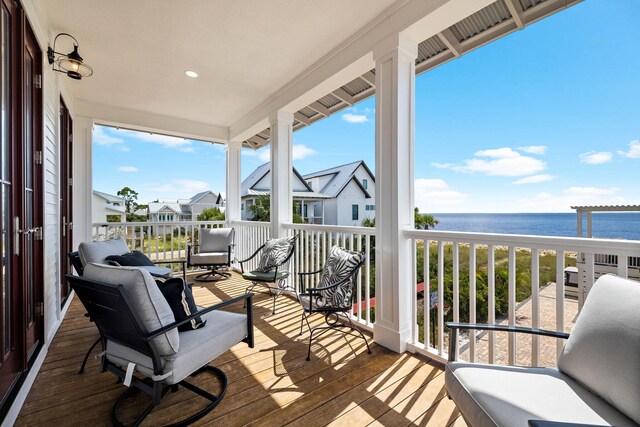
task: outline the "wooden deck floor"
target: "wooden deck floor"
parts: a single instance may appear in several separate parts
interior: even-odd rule
[[[410,354],[396,354],[380,346],[372,345],[372,354],[368,355],[362,339],[346,338],[340,333],[327,334],[312,347],[312,361],[306,362],[308,331],[299,337],[300,309],[296,302],[284,297],[279,298],[276,314],[272,316],[270,298],[260,294],[255,300],[255,349],[241,343],[211,362],[227,373],[229,384],[226,395],[220,405],[196,425],[238,426],[251,424],[275,426],[296,425],[307,427],[325,425],[379,425],[394,426],[417,425],[442,426],[466,426],[453,403],[445,395],[443,371],[436,366]],[[98,336],[96,329],[83,315],[85,310],[75,298],[51,346],[41,370],[17,420],[17,425],[111,425],[109,415],[114,401],[125,389],[111,373],[99,373],[99,360],[91,359],[84,374],[76,374],[84,353]],[[177,393],[167,393],[160,406],[146,419],[144,425],[155,426],[177,420],[184,414],[201,407],[202,401],[183,388]],[[246,285],[238,275],[229,280],[215,284],[194,284],[194,292],[198,303],[205,306],[242,293]],[[216,389],[215,381],[207,381],[206,374],[192,381],[213,393]],[[124,414],[131,417],[139,407],[125,409]]]

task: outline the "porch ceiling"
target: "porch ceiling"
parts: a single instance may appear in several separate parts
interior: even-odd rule
[[[45,24],[53,33],[68,32],[79,40],[81,54],[95,72],[93,76],[69,85],[76,99],[113,108],[125,108],[151,114],[228,127],[290,81],[292,77],[310,66],[391,5],[396,0],[325,0],[321,2],[308,2],[292,0],[262,0],[231,1],[191,0],[187,3],[170,0],[112,0],[108,1],[68,0],[36,0],[46,20]],[[193,70],[200,74],[196,80],[185,77],[184,70]],[[71,50],[71,45],[59,45],[57,51]]]

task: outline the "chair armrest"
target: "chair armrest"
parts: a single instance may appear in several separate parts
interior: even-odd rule
[[[155,264],[185,264],[186,262],[186,260],[173,260],[171,261],[157,261],[153,263]]]
[[[252,299],[254,295],[253,293],[248,293],[243,295],[229,299],[203,309],[195,313],[180,321],[176,321],[168,325],[162,327],[145,335],[145,338],[152,339],[156,337],[180,326],[188,322],[197,317],[215,310],[217,310],[240,301],[247,300],[246,306],[247,308],[247,315],[251,325],[253,321],[252,316]],[[252,335],[251,331],[250,335]]]
[[[567,333],[532,328],[515,326],[492,324],[478,324],[446,322],[445,324],[450,330],[449,357],[449,361],[456,361],[456,357],[458,341],[458,329],[465,329],[496,331],[515,332],[546,336],[565,339],[569,338],[569,334]]]
[[[462,323],[446,322],[445,325],[451,329],[470,329],[477,330],[500,331],[526,333],[536,335],[548,336],[556,338],[568,339],[570,334],[561,332],[525,327],[494,324],[478,324]]]
[[[300,276],[309,275],[314,275],[319,273],[322,272],[322,269],[319,270],[310,272],[302,272],[296,273]]]
[[[255,257],[263,248],[264,246],[264,244],[258,248],[251,256],[243,260],[238,260],[239,263],[244,263],[249,261]]]
[[[531,427],[597,427],[596,425],[590,424],[577,423],[567,422],[552,421],[540,420],[528,420],[528,426]]]

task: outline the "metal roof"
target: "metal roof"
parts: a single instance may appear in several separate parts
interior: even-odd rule
[[[124,198],[106,193],[95,190],[93,190],[93,194],[94,194],[99,197],[100,197],[109,202],[115,202],[122,203],[124,202]]]
[[[311,191],[312,192],[304,191],[305,192],[297,191],[292,191],[292,198],[309,199],[328,199],[332,197],[319,193]],[[266,196],[270,195],[270,190],[256,190],[250,189],[247,194],[243,194],[242,198],[243,197],[252,196]]]
[[[588,212],[602,212],[606,211],[611,212],[617,212],[640,211],[640,205],[595,205],[593,206],[571,206],[571,208],[577,211]]]
[[[332,198],[337,197],[348,184],[354,179],[356,183],[365,194],[367,198],[371,197],[367,190],[363,187],[359,180],[355,179],[354,175],[357,169],[362,165],[371,178],[372,182],[375,182],[375,178],[364,161],[360,160],[360,161],[355,162],[316,172],[304,175],[303,177],[305,180],[328,175],[333,175],[329,182],[320,191]]]
[[[416,75],[423,73],[513,32],[580,2],[582,0],[498,0],[419,44],[416,62]],[[296,112],[296,119],[293,126],[294,131],[338,112],[375,94],[375,68]],[[245,145],[252,148],[259,148],[269,144],[270,130],[267,128],[246,140]]]

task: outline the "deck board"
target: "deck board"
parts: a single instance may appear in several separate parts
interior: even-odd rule
[[[271,315],[271,299],[263,294],[255,297],[255,348],[251,349],[244,344],[237,345],[211,362],[227,373],[229,384],[225,397],[217,408],[196,424],[200,425],[313,426],[330,425],[402,425],[465,426],[454,404],[445,397],[443,370],[423,359],[409,354],[397,354],[373,343],[368,336],[373,354],[368,355],[363,340],[336,333],[328,333],[313,344],[311,361],[306,361],[308,330],[300,335],[300,308],[294,301],[283,297],[278,300],[276,315]],[[114,401],[125,390],[112,374],[99,372],[99,360],[91,358],[83,375],[77,373],[85,351],[98,337],[97,331],[84,315],[84,309],[78,300],[74,299],[49,349],[48,354],[16,422],[17,426],[48,425],[79,425],[110,426],[110,411]],[[144,425],[158,425],[176,421],[181,415],[199,409],[203,401],[182,389],[177,393],[167,393],[160,406],[146,419]],[[247,284],[235,273],[231,279],[213,284],[195,283],[194,292],[198,304],[205,306],[243,293]],[[204,374],[191,382],[215,393],[218,386]],[[139,406],[123,407],[122,418],[132,420],[144,401],[140,399]],[[321,316],[316,316],[311,325],[321,324]],[[232,310],[242,311],[240,304]]]

